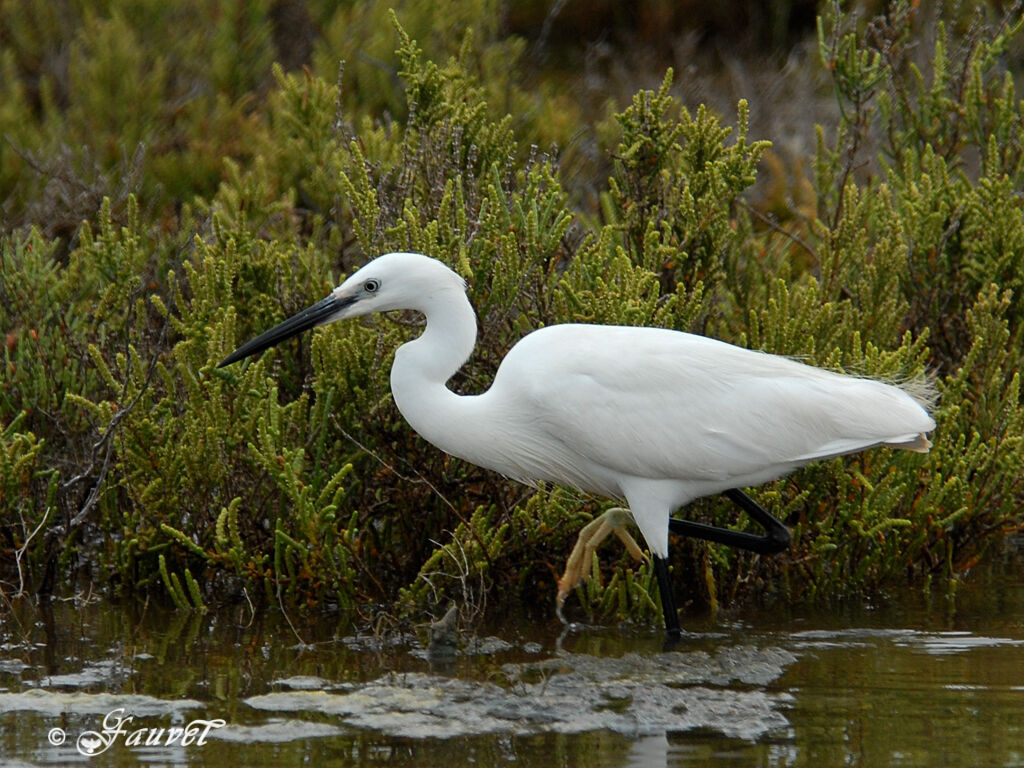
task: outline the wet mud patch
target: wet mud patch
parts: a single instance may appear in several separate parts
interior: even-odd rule
[[[449,738],[506,733],[520,735],[543,732],[569,734],[605,730],[628,736],[678,733],[694,730],[713,731],[729,737],[752,741],[790,727],[784,711],[792,701],[787,693],[772,693],[759,689],[780,677],[796,657],[782,648],[734,647],[708,653],[627,654],[616,659],[580,654],[562,654],[533,662],[503,665],[493,680],[477,681],[421,672],[389,673],[369,683],[305,690],[283,690],[247,698],[244,703],[257,710],[279,714],[316,713],[334,718],[350,728],[365,728],[402,738]]]

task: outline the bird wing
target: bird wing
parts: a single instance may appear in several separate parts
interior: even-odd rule
[[[782,357],[748,350],[700,336],[660,329],[561,324],[528,335],[510,352],[494,380],[496,390],[512,384],[524,394],[520,409],[576,463],[593,463],[613,472],[639,477],[702,481],[716,481],[755,476],[776,469],[779,475],[810,460],[843,454],[887,442],[912,442],[933,425],[925,410],[898,388],[875,381],[832,373]]]

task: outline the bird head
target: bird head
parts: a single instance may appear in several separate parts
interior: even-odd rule
[[[355,272],[323,299],[242,345],[217,366],[222,367],[259,353],[309,329],[347,318],[401,309],[424,310],[431,302],[449,292],[456,291],[464,295],[466,282],[441,262],[421,254],[411,253],[389,253],[373,260]]]

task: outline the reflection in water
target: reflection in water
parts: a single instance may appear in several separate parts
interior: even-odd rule
[[[667,736],[663,733],[658,735],[642,736],[635,739],[627,757],[626,768],[650,768],[654,766],[664,766],[668,764],[668,757],[669,745]]]
[[[304,644],[274,615],[196,615],[58,603],[49,611],[19,605],[3,619],[0,639],[0,762],[37,765],[90,761],[93,765],[276,765],[280,764],[437,766],[479,764],[624,766],[1024,765],[1024,588],[1016,575],[963,587],[955,603],[925,600],[840,614],[784,615],[744,611],[744,624],[690,622],[692,632],[673,652],[662,652],[660,633],[638,634],[615,630],[581,632],[558,646],[554,627],[504,621],[499,636],[464,637],[458,653],[441,667],[425,650],[427,637],[381,640],[346,635],[347,628],[320,624],[301,627]],[[75,739],[92,731],[101,741],[103,717],[120,706],[134,718],[103,754],[89,759],[76,752]],[[191,723],[224,719],[201,745],[129,743],[129,727],[166,739]]]

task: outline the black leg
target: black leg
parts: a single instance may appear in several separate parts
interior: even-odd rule
[[[740,507],[755,521],[765,528],[765,534],[761,536],[676,518],[669,518],[669,528],[671,532],[726,545],[767,555],[779,553],[789,546],[792,537],[787,527],[740,489],[729,489],[722,494]]]
[[[666,631],[670,639],[675,639],[680,637],[682,633],[677,610],[673,598],[667,558],[653,556],[654,569],[658,584],[664,616]]]
[[[669,518],[669,528],[671,532],[767,555],[779,553],[787,548],[791,541],[791,535],[787,527],[744,492],[738,489],[730,489],[722,493],[765,529],[765,534],[760,536],[753,534],[676,518]],[[664,558],[654,557],[653,561],[661,597],[666,629],[670,643],[680,637],[682,633],[671,589],[671,582],[668,570],[668,561]]]

